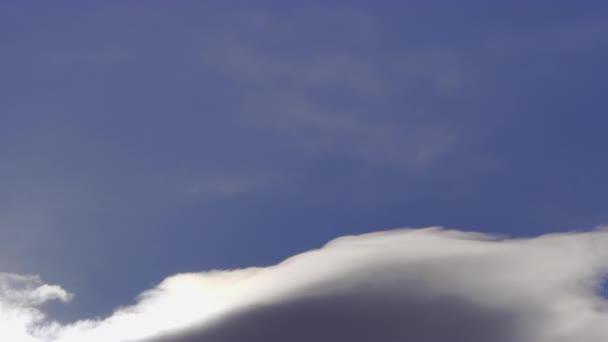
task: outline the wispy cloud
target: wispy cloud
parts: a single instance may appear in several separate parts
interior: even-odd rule
[[[243,174],[232,174],[212,175],[204,176],[185,187],[179,188],[184,192],[195,196],[199,199],[207,199],[216,200],[220,199],[231,198],[240,194],[251,192],[263,186],[269,182],[268,177],[255,174],[241,173]]]
[[[392,50],[381,44],[380,24],[373,15],[346,10],[347,15],[330,18],[314,11],[301,16],[292,14],[286,19],[269,13],[246,16],[236,25],[218,30],[217,36],[209,35],[202,48],[200,61],[206,72],[218,75],[233,84],[234,96],[239,104],[235,109],[240,116],[242,125],[282,137],[285,144],[303,153],[320,153],[335,154],[378,164],[384,164],[410,170],[423,170],[432,165],[454,147],[462,134],[455,125],[436,120],[437,115],[427,115],[428,109],[420,105],[420,93],[427,97],[448,98],[467,92],[474,78],[464,62],[457,54],[445,49],[419,48]],[[320,23],[310,34],[317,39],[296,41],[304,27],[311,22]],[[406,104],[398,109],[390,107],[397,100]],[[325,26],[336,29],[330,32],[322,31]]]

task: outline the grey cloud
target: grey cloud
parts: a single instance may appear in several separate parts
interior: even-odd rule
[[[420,288],[413,287],[408,293],[396,294],[394,290],[355,288],[345,293],[329,296],[312,296],[299,298],[265,306],[256,307],[221,318],[218,322],[205,327],[149,340],[146,342],[188,342],[203,341],[226,342],[249,341],[291,341],[295,342],[314,341],[350,341],[354,342],[375,341],[404,341],[435,342],[452,341],[456,342],[489,341],[500,342],[517,341],[518,317],[511,312],[482,307],[466,299],[455,296],[433,296]]]

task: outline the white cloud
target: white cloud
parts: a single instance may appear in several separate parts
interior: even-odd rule
[[[59,286],[43,284],[38,276],[27,276],[9,273],[0,273],[0,340],[5,341],[34,342],[39,340],[33,336],[38,327],[45,319],[45,315],[39,310],[36,307],[49,301],[58,300],[65,302],[69,301],[73,296]]]
[[[415,230],[400,230],[339,238],[320,249],[297,255],[273,267],[181,274],[167,278],[156,287],[143,293],[135,305],[118,309],[112,316],[102,320],[84,320],[66,325],[44,323],[44,316],[35,306],[52,299],[69,300],[70,295],[59,287],[41,284],[39,278],[4,274],[0,279],[2,318],[1,340],[20,341],[156,341],[198,341],[231,342],[245,339],[270,341],[367,341],[388,341],[410,339],[422,342],[457,341],[480,342],[599,342],[608,338],[608,302],[596,293],[608,268],[608,231],[554,234],[528,239],[506,239],[475,233],[430,228]]]

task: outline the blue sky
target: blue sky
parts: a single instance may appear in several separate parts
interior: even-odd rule
[[[70,304],[50,308],[61,319],[104,315],[167,276],[180,272],[274,264],[289,256],[315,248],[336,237],[402,227],[440,226],[520,237],[593,228],[605,224],[608,162],[605,156],[608,61],[608,6],[601,2],[529,1],[492,2],[482,1],[349,1],[293,3],[278,1],[241,2],[185,1],[167,2],[4,1],[0,8],[0,269],[8,272],[37,274],[78,294]]]

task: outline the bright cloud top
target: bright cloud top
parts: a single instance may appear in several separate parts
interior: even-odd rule
[[[168,277],[156,287],[141,294],[137,304],[116,310],[112,316],[101,320],[83,320],[67,325],[52,324],[36,307],[49,300],[69,301],[71,295],[59,287],[42,284],[37,277],[0,274],[0,340],[25,342],[122,341],[184,342],[195,341],[232,342],[250,340],[273,342],[286,341],[377,341],[414,340],[420,342],[460,341],[477,342],[599,342],[608,339],[608,303],[598,294],[608,267],[608,232],[600,230],[586,233],[553,234],[529,239],[506,239],[488,235],[435,228],[411,230],[407,229],[338,238],[320,249],[300,254],[271,267],[183,274]]]

